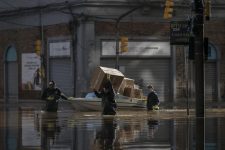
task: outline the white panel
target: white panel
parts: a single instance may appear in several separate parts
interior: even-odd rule
[[[59,42],[55,42],[49,43],[49,53],[50,57],[59,56],[70,56],[71,46],[70,41],[61,41]]]
[[[41,90],[41,78],[39,73],[40,73],[41,60],[40,56],[39,56],[35,53],[23,53],[22,56],[21,64],[22,72],[22,89],[25,90]],[[37,81],[39,82],[36,82]]]
[[[161,42],[143,41],[129,41],[128,44],[128,52],[122,53],[119,55],[123,55],[140,56],[170,56],[170,43],[168,42]],[[116,53],[116,42],[114,41],[103,41],[102,44],[102,55],[104,56],[111,55],[115,55]]]

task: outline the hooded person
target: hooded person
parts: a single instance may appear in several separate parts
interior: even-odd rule
[[[56,85],[54,81],[50,81],[48,87],[44,90],[42,95],[41,98],[41,99],[46,101],[45,111],[47,111],[56,112],[58,109],[58,102],[60,98],[67,100],[68,98],[62,93],[60,89],[56,87]]]
[[[102,109],[103,107],[102,114],[105,115],[115,115],[116,113],[116,109],[117,105],[115,99],[115,93],[111,82],[108,78],[104,85],[102,90],[100,92],[95,90],[94,91],[95,95],[99,98],[102,98]]]

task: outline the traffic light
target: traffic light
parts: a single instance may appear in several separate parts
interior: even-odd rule
[[[166,19],[171,19],[172,17],[174,3],[173,0],[166,0],[164,12],[164,14],[163,18]]]
[[[205,3],[205,10],[204,8],[205,18],[206,20],[210,20],[211,14],[211,0],[206,0]]]
[[[128,52],[128,37],[123,36],[121,37],[120,38],[120,47],[121,53],[124,52]]]
[[[45,70],[43,65],[41,65],[40,70],[39,69],[42,80],[44,77],[45,79]]]
[[[41,46],[42,48],[41,39],[40,41],[39,39],[35,41],[35,50],[36,54],[40,56],[41,52]]]

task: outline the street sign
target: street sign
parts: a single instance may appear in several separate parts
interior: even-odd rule
[[[189,39],[191,30],[191,26],[189,21],[172,21],[170,25],[170,41],[171,45],[188,45],[189,43]]]

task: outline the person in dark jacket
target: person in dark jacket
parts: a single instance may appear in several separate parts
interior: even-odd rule
[[[147,98],[147,108],[148,112],[150,110],[158,110],[159,108],[159,101],[158,96],[152,85],[148,85],[147,87],[149,90],[150,91]]]
[[[43,98],[41,99],[46,101],[45,111],[47,111],[56,112],[58,109],[58,102],[60,98],[67,100],[68,98],[62,93],[60,89],[56,87],[56,85],[54,81],[50,81],[49,84],[48,88],[45,89],[41,97],[41,98]]]
[[[115,99],[115,94],[111,81],[108,79],[104,85],[102,90],[99,92],[94,89],[95,94],[98,98],[102,98],[102,105],[103,109],[102,114],[105,115],[115,115],[116,113],[116,107],[117,105]]]

